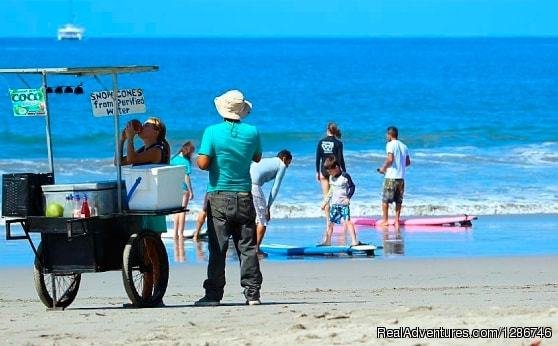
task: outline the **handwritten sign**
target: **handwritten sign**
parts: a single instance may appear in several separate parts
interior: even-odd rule
[[[118,109],[120,115],[145,113],[146,109],[144,97],[144,93],[142,89],[124,89],[118,91]],[[115,112],[115,104],[113,96],[113,91],[98,91],[90,93],[90,98],[92,109],[94,116],[112,116]]]
[[[45,95],[42,88],[37,89],[9,89],[10,98],[12,102],[14,116],[43,116],[47,114],[46,108]]]

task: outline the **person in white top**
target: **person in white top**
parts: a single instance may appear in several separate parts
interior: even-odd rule
[[[250,169],[250,174],[252,182],[252,193],[256,214],[257,250],[259,254],[263,255],[259,248],[263,240],[270,217],[270,208],[277,195],[278,191],[286,170],[292,161],[292,154],[287,150],[281,150],[276,157],[270,158],[265,158],[256,163],[252,163]],[[267,202],[262,189],[263,184],[272,180],[274,180]]]
[[[387,157],[383,165],[376,170],[380,173],[384,174],[384,178],[382,202],[382,220],[380,225],[388,226],[388,208],[389,204],[395,202],[396,215],[394,225],[399,228],[399,222],[404,190],[404,181],[407,167],[411,164],[410,156],[406,145],[398,139],[398,129],[392,126],[387,129],[386,137],[387,141],[386,148]]]

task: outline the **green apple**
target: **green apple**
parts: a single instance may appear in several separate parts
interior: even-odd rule
[[[46,216],[49,217],[62,217],[63,215],[64,207],[58,203],[54,202],[50,202],[46,209]]]

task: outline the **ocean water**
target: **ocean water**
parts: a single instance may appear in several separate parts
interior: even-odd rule
[[[382,178],[374,171],[384,161],[385,127],[395,124],[400,130],[400,138],[409,146],[413,163],[408,172],[403,215],[558,213],[558,38],[460,39],[387,39],[90,39],[79,42],[60,42],[49,39],[0,39],[0,68],[105,66],[110,65],[159,65],[160,72],[123,75],[118,78],[121,88],[144,88],[148,114],[122,116],[122,123],[133,118],[144,119],[152,115],[160,116],[168,126],[168,138],[174,151],[187,139],[199,143],[204,127],[221,120],[213,105],[213,98],[232,87],[242,90],[255,107],[246,121],[257,126],[261,132],[265,156],[272,156],[283,148],[291,149],[294,157],[271,213],[275,219],[320,217],[321,190],[315,180],[314,157],[317,142],[324,134],[328,121],[336,121],[342,131],[347,168],[358,187],[352,203],[352,215],[379,215]],[[88,96],[90,92],[111,89],[111,78],[51,76],[48,81],[49,86],[83,84],[85,95],[54,95],[49,96],[57,183],[114,179],[116,175],[112,162],[114,147],[112,118],[93,118]],[[0,173],[47,171],[45,127],[43,118],[17,118],[12,116],[8,88],[39,87],[40,79],[36,76],[0,75],[0,137],[4,140],[0,156]],[[192,177],[195,195],[190,209],[199,210],[208,176],[195,168]]]
[[[344,254],[325,256],[298,256],[288,257],[272,254],[262,260],[267,261],[318,261],[341,260],[373,261],[394,260],[411,260],[419,258],[435,258],[439,259],[452,258],[553,255],[558,254],[558,215],[540,214],[528,215],[497,215],[484,216],[473,222],[473,227],[402,227],[398,233],[392,227],[386,230],[364,226],[357,226],[357,236],[359,240],[378,247],[375,258],[362,255],[349,256]],[[265,244],[283,244],[295,246],[311,246],[320,242],[324,229],[324,218],[302,218],[296,220],[280,219],[272,221],[264,239]],[[208,257],[207,241],[195,242],[188,240],[176,242],[171,238],[165,236],[164,241],[171,266],[196,265],[206,265]],[[32,268],[34,255],[26,240],[10,241],[0,238],[0,267],[23,267]],[[350,245],[350,237],[343,232],[341,228],[336,228],[331,242],[336,245]],[[227,258],[228,262],[239,262],[231,241]],[[41,238],[36,234],[32,234],[36,246]],[[14,234],[20,234],[18,229],[14,229]],[[189,227],[193,224],[190,220]]]

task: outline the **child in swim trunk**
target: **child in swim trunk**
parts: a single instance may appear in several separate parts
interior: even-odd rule
[[[328,193],[321,206],[323,211],[329,203],[329,222],[323,241],[320,245],[325,246],[331,245],[331,238],[333,231],[334,224],[343,224],[345,230],[348,230],[351,237],[351,246],[362,245],[357,239],[354,225],[350,217],[350,200],[353,195],[355,190],[355,186],[349,174],[342,171],[339,164],[333,155],[325,159],[324,165],[329,174],[329,180],[330,188]]]

